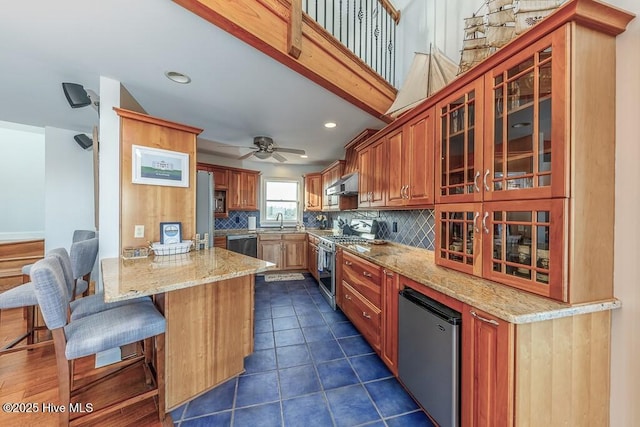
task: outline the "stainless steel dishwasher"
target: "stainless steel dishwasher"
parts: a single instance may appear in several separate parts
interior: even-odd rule
[[[398,371],[400,380],[422,406],[441,427],[458,426],[460,421],[459,398],[460,370],[459,355],[461,314],[448,307],[409,288],[400,291],[399,306],[399,326]]]
[[[243,234],[241,235],[227,235],[227,250],[228,250],[252,257],[257,258],[257,234]]]

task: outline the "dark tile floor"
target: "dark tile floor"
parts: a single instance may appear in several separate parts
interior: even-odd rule
[[[237,378],[232,379],[172,412],[175,425],[180,427],[203,426],[302,426],[306,427],[339,426],[433,426],[425,414],[405,391],[359,333],[341,311],[333,311],[320,294],[317,284],[310,275],[303,281],[273,282],[267,284],[260,275],[256,279],[255,318],[255,352],[245,360],[246,372]]]

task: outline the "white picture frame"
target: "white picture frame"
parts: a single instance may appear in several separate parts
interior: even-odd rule
[[[181,187],[189,187],[189,154],[137,145],[132,145],[132,183],[137,184],[166,186]]]

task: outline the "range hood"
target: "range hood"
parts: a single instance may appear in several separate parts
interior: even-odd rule
[[[355,172],[344,176],[334,184],[326,189],[326,195],[345,195],[349,196],[358,194],[358,174],[359,173]]]

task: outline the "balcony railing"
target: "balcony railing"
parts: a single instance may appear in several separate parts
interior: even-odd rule
[[[323,27],[363,61],[393,86],[395,78],[396,52],[396,27],[401,14],[386,0],[303,0],[302,5],[303,11]]]

